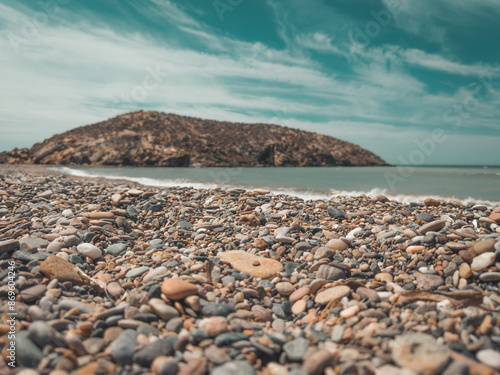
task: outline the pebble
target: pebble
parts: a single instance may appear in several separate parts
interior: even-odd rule
[[[191,283],[181,279],[175,278],[170,278],[164,280],[161,286],[161,290],[163,294],[170,299],[175,300],[179,300],[197,293],[198,289],[195,285]]]
[[[440,220],[435,220],[420,227],[419,231],[418,232],[423,235],[427,234],[426,233],[431,231],[434,232],[438,231],[444,228],[446,224],[444,221]]]
[[[234,362],[229,362],[217,367],[213,370],[212,375],[255,375],[256,373],[253,367],[248,363],[244,361],[232,361]]]
[[[474,371],[499,354],[484,352],[496,348],[499,333],[494,313],[500,305],[498,286],[500,278],[496,253],[500,251],[500,228],[490,217],[494,208],[449,202],[438,206],[392,202],[385,197],[334,197],[328,200],[309,201],[281,194],[262,193],[222,187],[203,189],[188,187],[141,187],[122,181],[79,179],[52,174],[40,175],[13,171],[0,174],[0,253],[6,261],[0,271],[4,283],[0,293],[7,295],[8,260],[16,262],[16,332],[25,345],[17,347],[19,357],[42,367],[21,370],[55,375],[97,373],[139,373],[201,375],[218,371],[271,374],[389,374],[412,375],[419,373],[467,374],[466,362]],[[459,353],[476,356],[478,363],[462,361]],[[50,204],[37,194],[51,189]],[[0,322],[0,334],[5,338],[10,326]],[[417,362],[424,370],[410,367]]]
[[[8,253],[13,251],[19,248],[19,241],[11,239],[10,240],[6,240],[0,241],[0,254]]]
[[[256,277],[265,279],[273,277],[283,270],[283,265],[279,262],[275,260],[267,258],[256,256],[240,250],[236,250],[217,254],[222,262],[229,263],[232,267],[238,271],[253,277]]]
[[[471,267],[472,271],[479,271],[484,269],[490,266],[495,261],[496,257],[496,253],[491,252],[487,252],[482,254],[475,257],[472,262]]]
[[[79,245],[78,244],[77,249],[79,253],[92,259],[100,258],[102,255],[102,250],[95,246],[91,244],[87,243],[83,243]]]
[[[484,349],[477,352],[476,356],[479,361],[487,366],[494,368],[496,370],[500,370],[500,352],[492,349]]]
[[[149,300],[149,305],[155,314],[157,315],[164,320],[167,321],[171,319],[179,316],[179,312],[172,306],[166,304],[162,299],[157,298],[153,298]]]
[[[343,251],[344,250],[348,248],[348,244],[345,242],[339,239],[331,239],[333,240],[328,241],[325,246],[330,249],[333,250]]]
[[[111,355],[115,362],[122,364],[130,363],[132,362],[135,349],[135,345],[137,338],[137,332],[131,329],[127,329],[121,333],[118,337],[111,345]]]
[[[284,344],[283,348],[285,353],[286,353],[287,357],[290,361],[295,362],[302,361],[309,347],[309,341],[304,338],[300,337],[295,339]]]
[[[350,294],[350,288],[347,286],[337,286],[335,287],[329,288],[319,292],[315,298],[315,302],[321,305],[324,305],[335,299],[339,300],[344,297]]]
[[[322,374],[326,367],[332,364],[334,360],[334,355],[330,351],[326,350],[318,350],[311,355],[306,358],[303,364],[302,369],[306,374],[311,375],[318,375]]]
[[[150,268],[147,266],[144,266],[140,267],[134,268],[128,271],[125,275],[125,277],[133,279],[138,277],[145,273],[145,272],[149,271]]]
[[[447,347],[438,343],[435,338],[430,335],[422,333],[408,333],[397,337],[394,341],[392,349],[392,358],[399,366],[410,369],[420,374],[431,375],[440,374],[447,364],[450,357],[450,349]]]

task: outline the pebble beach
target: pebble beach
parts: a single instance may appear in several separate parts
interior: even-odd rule
[[[329,200],[305,200],[290,196],[272,194],[264,187],[248,191],[244,189],[172,187],[167,188],[145,187],[125,181],[69,177],[41,167],[0,165],[0,326],[0,374],[73,374],[244,375],[319,374],[435,375],[497,374],[500,369],[500,208],[428,198],[422,203],[400,203],[383,196],[336,197]]]

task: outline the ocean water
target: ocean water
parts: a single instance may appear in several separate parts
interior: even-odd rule
[[[268,189],[275,193],[284,193],[307,199],[327,199],[335,196],[372,195],[383,194],[393,199],[405,202],[419,202],[428,197],[448,200],[454,199],[469,203],[480,203],[493,206],[500,205],[500,167],[317,167],[285,168],[144,168],[130,167],[78,168],[59,167],[53,168],[63,173],[77,176],[98,177],[130,180],[144,185],[165,187],[174,186],[190,186],[202,188],[210,188],[216,185],[227,187],[242,187],[248,189],[259,187]]]

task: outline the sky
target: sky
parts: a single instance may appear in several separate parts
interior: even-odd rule
[[[329,135],[358,144],[393,164],[434,165],[500,165],[500,0],[494,0],[202,0],[180,1],[156,0],[41,0],[0,0],[0,151],[30,146],[55,134],[80,126],[98,122],[131,111],[152,110],[217,120],[252,123],[271,123]]]

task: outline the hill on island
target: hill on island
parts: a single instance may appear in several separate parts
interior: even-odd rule
[[[121,115],[95,124],[79,127],[52,137],[34,145],[31,149],[16,149],[10,152],[0,152],[0,163],[52,164],[57,165],[185,167],[209,166],[214,167],[232,167],[236,166],[253,167],[298,166],[380,166],[387,165],[380,157],[354,144],[325,135],[269,124],[247,124],[215,121],[164,113],[140,111]]]

